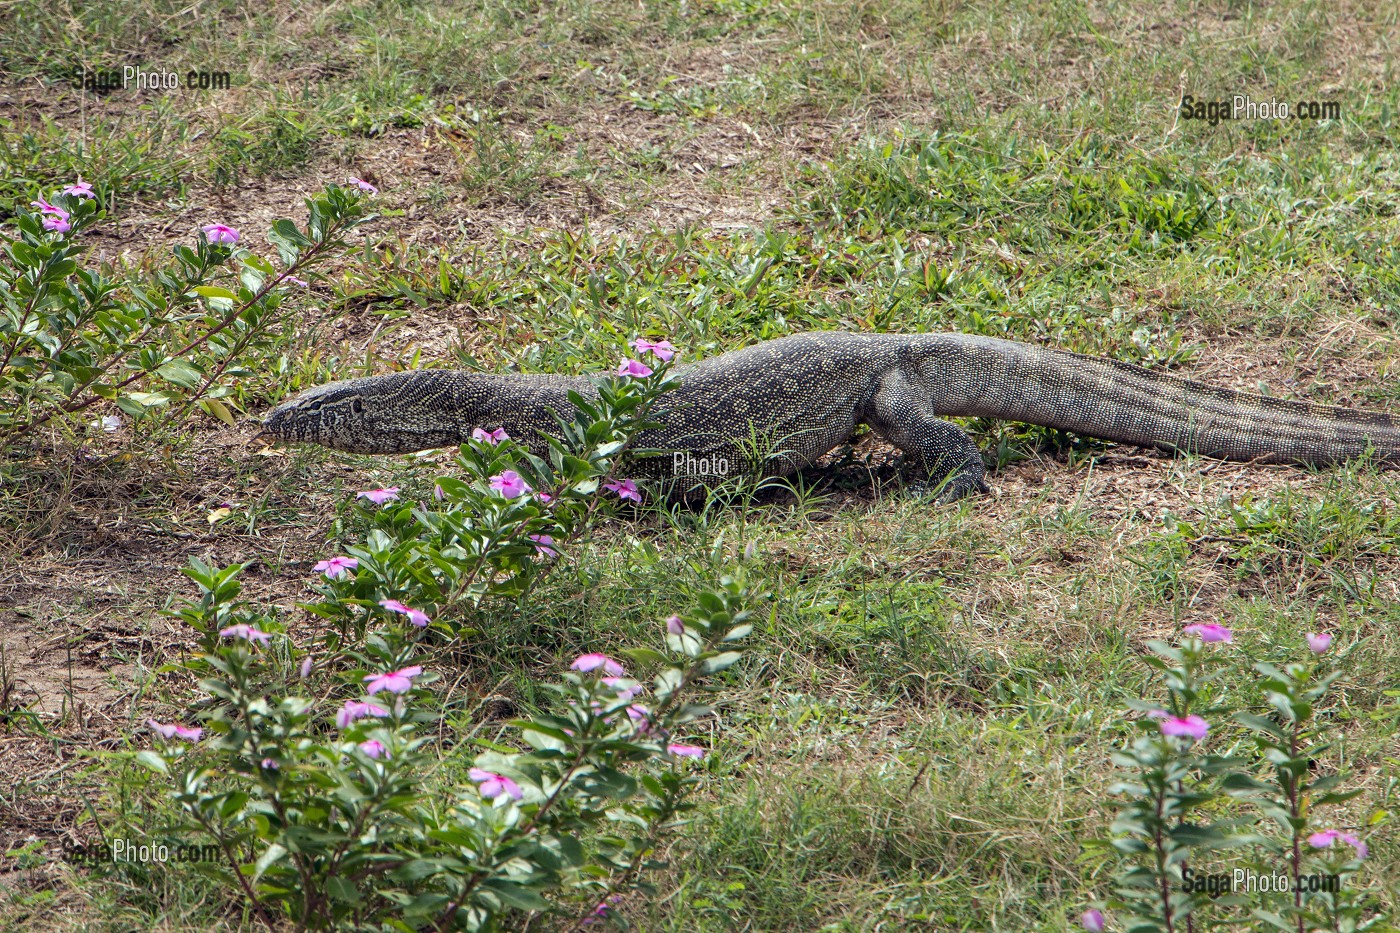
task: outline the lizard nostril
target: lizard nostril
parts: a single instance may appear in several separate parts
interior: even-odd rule
[[[355,399],[352,403],[352,411],[356,414],[362,413],[363,407],[361,400]]]

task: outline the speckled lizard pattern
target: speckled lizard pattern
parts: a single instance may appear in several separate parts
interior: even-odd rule
[[[980,455],[967,434],[944,416],[992,417],[1052,427],[1102,439],[1233,460],[1331,465],[1372,450],[1379,461],[1400,462],[1400,433],[1390,415],[1289,401],[1226,390],[1120,362],[985,337],[957,334],[892,335],[816,332],[773,340],[677,368],[681,385],[660,399],[654,417],[664,425],[638,436],[637,445],[674,452],[674,457],[642,462],[657,477],[698,461],[773,475],[792,473],[848,440],[861,423],[921,463],[931,480],[943,481],[939,497],[948,501],[986,488]],[[572,416],[568,391],[597,396],[588,378],[550,375],[496,375],[440,370],[420,370],[333,383],[307,391],[271,412],[262,433],[282,443],[315,443],[351,452],[389,454],[456,445],[468,439],[474,427],[503,428],[514,438],[542,451],[542,435],[558,430],[551,411]],[[691,483],[710,484],[726,477],[701,474]]]

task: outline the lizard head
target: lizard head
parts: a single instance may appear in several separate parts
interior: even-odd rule
[[[379,454],[402,453],[460,444],[462,438],[439,402],[441,395],[437,383],[450,374],[420,370],[337,382],[315,387],[276,407],[264,420],[259,436],[283,444],[311,443],[355,453]]]

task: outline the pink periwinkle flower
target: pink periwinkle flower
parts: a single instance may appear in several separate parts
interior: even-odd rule
[[[202,735],[202,727],[190,727],[177,723],[161,723],[153,719],[148,719],[147,724],[151,729],[159,734],[165,739],[178,738],[190,741],[198,741]]]
[[[672,743],[667,745],[667,750],[669,753],[677,756],[698,759],[702,759],[706,753],[704,749],[698,746],[679,743]]]
[[[663,361],[670,361],[677,350],[669,341],[665,340],[655,342],[640,337],[631,342],[631,346],[640,354],[650,352]]]
[[[240,235],[236,229],[226,225],[217,223],[205,225],[201,228],[207,239],[211,244],[217,244],[232,245],[238,242]]]
[[[557,551],[553,548],[554,542],[552,536],[536,534],[526,536],[535,543],[535,547],[536,553],[540,556],[550,557],[557,556]]]
[[[601,668],[605,675],[616,677],[625,675],[625,671],[620,663],[604,654],[598,653],[589,653],[580,656],[571,663],[570,669],[586,673],[594,671]]]
[[[358,744],[358,748],[368,757],[372,759],[378,759],[382,756],[388,758],[386,746],[379,740],[371,739]]]
[[[260,763],[260,767],[266,770],[278,770],[280,767],[277,761],[270,757],[265,757]]]
[[[502,473],[492,477],[490,481],[490,488],[507,498],[513,498],[532,492],[532,488],[515,470],[507,470]]]
[[[503,794],[517,801],[523,798],[523,792],[519,785],[511,779],[501,774],[474,767],[469,770],[469,778],[480,785],[479,790],[482,796],[488,799],[494,799]]]
[[[271,634],[244,623],[239,623],[220,630],[219,634],[223,637],[241,638],[250,641],[257,642],[263,645],[267,645],[271,639]]]
[[[309,656],[302,661],[300,668],[300,675],[301,679],[305,679],[310,676],[313,668],[313,659]]]
[[[1329,829],[1308,836],[1308,844],[1315,848],[1329,848],[1337,839],[1352,846],[1358,859],[1366,859],[1369,850],[1367,844],[1354,834],[1344,832],[1334,829]]]
[[[398,498],[399,486],[388,487],[358,492],[356,497],[366,499],[379,506],[384,503]]]
[[[1309,648],[1313,653],[1319,655],[1324,653],[1330,648],[1333,638],[1332,634],[1326,633],[1308,633],[1306,637]]]
[[[473,440],[483,443],[494,445],[510,439],[506,431],[502,428],[498,428],[488,432],[484,429],[479,427],[474,429],[471,436]]]
[[[638,488],[633,480],[627,479],[619,481],[615,480],[604,484],[604,488],[617,494],[620,499],[631,499],[641,504],[642,498]]]
[[[629,701],[643,692],[643,687],[639,684],[625,685],[625,678],[610,676],[606,676],[600,682],[616,691],[620,699]]]
[[[1227,627],[1213,623],[1199,623],[1186,626],[1184,630],[1185,634],[1197,637],[1206,643],[1232,642],[1233,632]]]
[[[306,280],[294,275],[289,275],[285,277],[285,281],[286,281],[304,288],[310,287],[310,283]]]
[[[32,206],[38,208],[42,214],[52,215],[66,219],[70,216],[69,212],[58,206],[52,204],[40,196],[38,200],[30,202]]]
[[[348,180],[348,184],[354,185],[361,191],[372,195],[376,195],[380,192],[377,187],[369,182],[357,177],[352,177]]]
[[[535,493],[535,497],[543,504],[547,505],[554,500],[554,496],[544,491],[539,491]]]
[[[406,693],[412,686],[412,679],[422,673],[422,667],[415,665],[391,672],[364,676],[364,680],[367,684],[366,692],[372,695],[380,691],[385,690],[397,694]]]
[[[1187,737],[1195,741],[1203,740],[1207,735],[1209,728],[1208,723],[1199,716],[1193,714],[1185,717],[1177,717],[1171,716],[1161,717],[1160,729],[1163,734],[1169,736]]]
[[[652,727],[651,712],[647,707],[637,704],[627,706],[626,713],[639,733],[646,734],[650,732]]]
[[[354,557],[336,556],[329,559],[317,562],[313,567],[313,571],[322,572],[327,578],[336,579],[343,577],[346,571],[357,569],[359,561]]]
[[[1368,855],[1369,850],[1367,844],[1354,834],[1346,833],[1341,833],[1337,836],[1341,841],[1352,846],[1358,859],[1365,859]]]
[[[335,718],[338,728],[344,729],[356,721],[367,716],[382,717],[389,715],[389,711],[383,707],[373,702],[346,700]]]
[[[431,620],[429,616],[421,610],[410,607],[400,601],[392,599],[380,600],[380,605],[390,611],[406,615],[413,626],[421,628],[427,626]]]
[[[61,190],[61,194],[87,199],[95,199],[95,195],[92,189],[91,183],[82,181],[80,176],[77,182]]]
[[[1090,908],[1083,913],[1080,918],[1080,923],[1081,927],[1090,933],[1102,933],[1106,928],[1106,923],[1103,913],[1099,910],[1095,908]]]
[[[30,204],[35,207],[44,215],[43,222],[44,229],[62,233],[67,232],[71,227],[69,220],[71,215],[63,209],[51,204],[42,197]]]
[[[681,619],[678,615],[673,614],[666,619],[666,629],[669,634],[677,636],[683,635],[685,631],[684,625]]]
[[[654,372],[651,368],[636,360],[628,359],[620,363],[616,371],[616,376],[641,377],[649,376]]]

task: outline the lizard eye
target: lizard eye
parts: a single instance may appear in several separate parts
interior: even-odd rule
[[[323,400],[317,399],[308,406],[310,410],[314,411],[318,411],[322,408]]]

